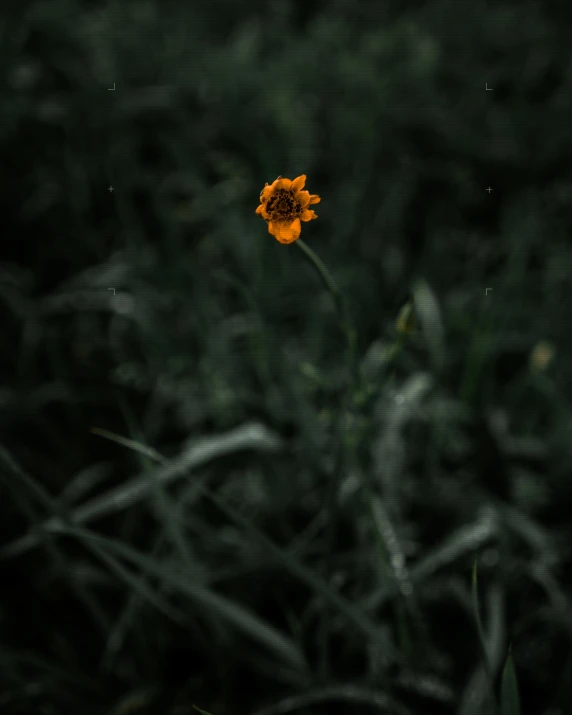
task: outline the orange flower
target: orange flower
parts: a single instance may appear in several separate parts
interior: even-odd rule
[[[303,189],[306,179],[306,175],[301,175],[292,181],[286,178],[279,177],[270,185],[266,184],[260,195],[261,203],[255,212],[268,222],[268,230],[281,244],[288,244],[297,240],[301,232],[301,220],[306,222],[318,217],[308,206],[320,202],[320,197]]]

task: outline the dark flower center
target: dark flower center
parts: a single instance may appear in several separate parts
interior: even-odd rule
[[[272,214],[272,220],[278,220],[282,218],[287,218],[299,214],[301,210],[301,205],[295,199],[291,191],[284,189],[277,189],[269,198],[265,208],[267,212]]]

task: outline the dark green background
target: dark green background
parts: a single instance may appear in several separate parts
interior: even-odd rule
[[[497,693],[510,642],[525,715],[568,715],[572,710],[571,339],[572,211],[572,15],[564,3],[468,0],[295,2],[7,1],[0,20],[0,171],[1,239],[0,538],[4,546],[56,513],[63,520],[59,534],[39,530],[33,549],[0,553],[0,707],[1,713],[190,714],[193,703],[215,715],[354,712],[490,714],[470,585],[473,560],[477,556],[480,611]],[[347,299],[356,326],[363,385],[348,408],[348,364],[333,302],[297,245],[280,246],[254,211],[264,182],[303,174],[322,201],[301,235],[328,267]],[[157,483],[157,460],[89,431],[95,427],[153,448],[169,460],[191,451],[191,463],[166,490]],[[391,363],[396,315],[409,298],[417,305],[417,327]],[[107,492],[137,477],[155,487],[137,504],[114,509]],[[104,499],[100,517],[73,527],[75,511],[98,494]],[[554,355],[544,366],[533,351],[546,342]]]

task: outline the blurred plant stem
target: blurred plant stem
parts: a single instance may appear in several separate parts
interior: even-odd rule
[[[337,510],[337,500],[339,487],[343,480],[344,474],[351,469],[352,462],[355,458],[355,446],[351,437],[353,411],[357,406],[361,385],[357,359],[356,333],[345,296],[341,293],[330,272],[318,255],[299,238],[297,244],[318,274],[321,281],[334,300],[339,325],[347,341],[348,359],[350,371],[348,388],[345,393],[342,409],[340,410],[338,423],[337,452],[335,459],[334,473],[329,481],[326,497],[327,511],[330,517],[329,522],[328,535],[331,545],[335,536],[333,525],[337,522],[334,515]],[[320,672],[323,676],[329,669],[329,657],[326,633],[326,621],[325,619],[319,633]]]
[[[347,302],[324,263],[300,238],[297,243],[318,274],[324,286],[334,299],[340,327],[346,338],[348,346],[348,358],[350,366],[350,382],[340,414],[338,442],[338,452],[336,456],[336,473],[329,486],[326,498],[327,508],[331,515],[330,524],[335,524],[337,520],[332,516],[337,509],[337,499],[340,486],[348,473],[358,474],[365,503],[373,505],[377,500],[375,486],[359,467],[356,449],[355,430],[355,414],[364,408],[366,392],[362,383],[357,357],[357,337]],[[408,302],[401,310],[396,322],[397,337],[389,353],[389,359],[392,364],[400,354],[408,337],[415,327],[415,310],[412,302]],[[396,605],[396,619],[400,625],[401,639],[407,651],[411,651],[410,640],[410,625],[406,616],[404,603],[400,600]],[[329,659],[326,634],[322,631],[319,636],[320,648],[320,666],[322,675],[327,673]],[[380,542],[380,550],[387,574],[391,572],[387,545],[382,534],[377,532]],[[391,693],[391,686],[386,674],[381,668],[378,676],[382,679],[387,692]],[[372,513],[372,522],[376,527],[376,516]],[[334,537],[334,526],[330,530],[330,539]],[[382,510],[381,501],[377,499],[378,508]]]
[[[360,386],[360,376],[357,357],[357,334],[352,320],[347,301],[335,282],[331,274],[323,262],[317,255],[302,239],[298,239],[296,243],[317,272],[327,291],[331,294],[334,301],[340,327],[346,338],[348,346],[348,358],[350,369],[352,405],[355,401],[356,393]]]

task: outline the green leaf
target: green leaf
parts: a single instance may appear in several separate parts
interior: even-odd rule
[[[506,662],[502,677],[500,707],[500,715],[520,715],[521,711],[520,706],[520,701],[517,678],[511,651],[509,648],[509,653]]]
[[[414,307],[415,313],[419,318],[422,330],[430,355],[433,367],[436,371],[440,370],[444,363],[445,351],[445,344],[444,329],[438,300],[434,292],[426,281],[420,280],[413,289]]]
[[[476,625],[482,651],[482,655],[485,668],[488,668],[488,657],[485,638],[480,615],[480,609],[478,591],[477,560],[476,555],[473,562],[472,577],[472,587],[471,591],[473,610]]]
[[[489,653],[480,613],[480,608],[478,590],[477,558],[475,554],[473,563],[472,576],[472,585],[471,594],[474,616],[481,655],[484,674],[487,682],[492,706],[496,706],[494,691],[494,682],[491,667]]]
[[[202,714],[200,715],[211,715],[211,713],[206,712],[208,711],[203,710],[195,705],[193,705],[193,708],[200,713]]]

